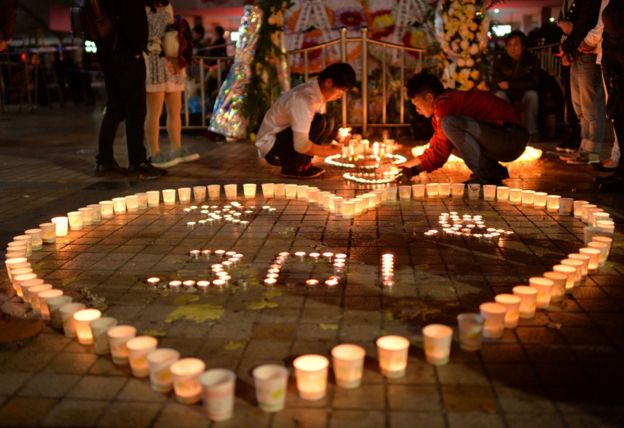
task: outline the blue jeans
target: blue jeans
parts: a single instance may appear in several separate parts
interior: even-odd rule
[[[539,98],[538,94],[536,90],[526,90],[523,94],[520,100],[525,116],[525,125],[529,134],[533,135],[538,133],[538,120]],[[495,92],[496,96],[510,103],[512,103],[506,91],[500,90]]]
[[[498,161],[509,162],[518,158],[524,151],[529,138],[527,130],[521,125],[507,123],[500,125],[476,120],[466,116],[445,116],[441,123],[443,132],[459,153],[470,170],[478,177],[486,179],[505,178],[507,171]]]
[[[571,96],[572,102],[575,112],[579,118],[581,127],[581,150],[588,152],[599,152],[601,151],[605,130],[605,125],[604,98],[600,68],[595,62],[597,57],[593,54],[580,54],[571,65],[570,76]]]

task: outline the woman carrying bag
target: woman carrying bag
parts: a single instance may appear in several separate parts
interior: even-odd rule
[[[149,29],[149,38],[147,51],[145,55],[146,72],[147,112],[145,124],[145,133],[151,157],[151,161],[155,166],[164,168],[199,159],[199,154],[189,151],[186,147],[182,147],[181,138],[181,118],[182,96],[186,82],[186,63],[179,53],[186,48],[180,45],[180,38],[178,32],[170,28],[175,21],[172,6],[168,0],[145,0]],[[163,103],[167,106],[167,128],[170,145],[169,153],[161,150],[159,142],[159,129]]]

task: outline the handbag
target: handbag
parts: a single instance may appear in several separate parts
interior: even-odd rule
[[[180,46],[178,38],[178,31],[174,30],[168,30],[164,35],[162,39],[162,47],[164,56],[168,58],[176,59],[178,58]]]

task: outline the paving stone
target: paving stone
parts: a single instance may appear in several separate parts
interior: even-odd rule
[[[62,353],[52,360],[46,368],[46,371],[62,374],[86,374],[98,358],[93,354]]]
[[[327,425],[327,412],[322,409],[294,408],[292,409],[285,409],[275,414],[272,425],[273,428],[325,428]]]
[[[32,375],[31,373],[9,372],[0,373],[0,394],[5,395],[11,395],[15,393]]]
[[[48,413],[56,405],[56,400],[51,398],[29,397],[13,397],[6,400],[0,408],[0,420],[2,424],[11,425],[36,425],[43,420]]]
[[[28,382],[19,392],[19,394],[24,396],[45,397],[63,397],[79,380],[81,376],[68,374],[56,374],[43,372],[33,376]]]
[[[204,428],[209,426],[210,422],[206,417],[200,406],[191,406],[175,403],[167,403],[160,413],[154,425],[157,428],[166,428],[176,426],[183,426],[189,428]]]
[[[437,388],[433,386],[415,385],[388,385],[388,402],[391,410],[396,410],[431,411],[440,409],[442,404],[440,394]]]
[[[113,402],[106,410],[98,422],[98,426],[107,427],[145,427],[150,426],[155,419],[161,407],[159,404],[131,402]]]
[[[329,427],[339,428],[337,427],[354,428],[372,428],[382,426],[385,422],[385,417],[383,412],[377,411],[336,410],[332,412],[329,423]]]
[[[142,379],[134,379],[134,378],[127,381],[117,396],[117,400],[128,401],[162,402],[167,401],[167,395],[153,390],[152,389],[148,378]]]
[[[487,386],[464,385],[458,384],[456,385],[442,385],[442,397],[445,408],[451,412],[478,412],[493,413],[497,411],[498,407],[493,393],[491,387]]]
[[[446,426],[444,416],[436,413],[414,412],[393,412],[390,413],[390,426],[394,428],[400,428],[412,426],[421,426],[431,428],[442,428]]]
[[[470,413],[451,413],[447,414],[450,428],[478,428],[485,427],[492,428],[505,427],[505,423],[501,416],[492,414],[472,412]]]
[[[100,416],[105,410],[109,403],[105,401],[70,399],[64,399],[53,408],[42,423],[47,426],[60,426],[77,427],[94,426]]]
[[[385,386],[381,385],[370,385],[364,384],[357,388],[353,389],[345,389],[337,387],[333,403],[333,408],[338,409],[357,409],[380,410],[384,410],[386,406]]]
[[[114,398],[128,380],[126,378],[118,377],[93,376],[89,375],[83,377],[69,393],[68,397],[79,398],[109,400]]]

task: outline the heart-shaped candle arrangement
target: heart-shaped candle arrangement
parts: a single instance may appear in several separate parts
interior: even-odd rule
[[[332,271],[326,279],[324,280],[311,277],[305,280],[305,284],[310,287],[322,285],[332,288],[340,284],[345,278],[347,266],[347,255],[343,253],[334,254],[333,252],[327,251],[322,253],[314,252],[307,253],[303,251],[297,251],[292,255],[288,252],[281,252],[274,258],[273,262],[267,270],[266,276],[263,282],[268,286],[273,286],[278,284],[281,274],[286,270],[288,260],[290,265],[297,263],[313,263],[317,264],[323,261],[332,266]],[[321,272],[312,272],[318,275]]]

